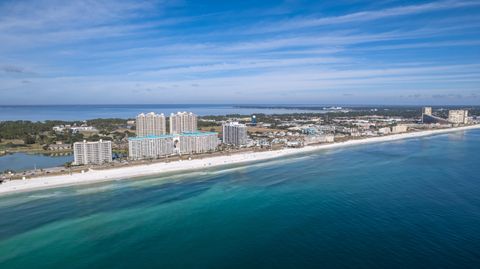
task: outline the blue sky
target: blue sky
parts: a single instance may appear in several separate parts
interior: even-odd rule
[[[355,104],[480,104],[480,0],[413,1],[358,1],[354,0],[334,1],[304,1],[298,0],[276,1],[113,1],[0,1],[0,104],[57,104],[230,103],[324,104],[328,103]]]

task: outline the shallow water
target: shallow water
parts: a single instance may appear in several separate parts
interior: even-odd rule
[[[480,262],[480,179],[479,172],[480,130],[474,130],[413,139],[324,151],[305,156],[294,157],[224,170],[209,169],[204,171],[135,180],[122,180],[86,186],[69,187],[0,197],[0,268],[287,268],[476,268]]]

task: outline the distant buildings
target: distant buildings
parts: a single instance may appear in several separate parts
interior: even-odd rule
[[[408,127],[405,125],[395,125],[397,126],[392,126],[391,129],[391,133],[396,134],[400,133],[404,133],[408,131]]]
[[[424,107],[422,110],[422,114],[428,115],[431,116],[432,114],[432,107]]]
[[[449,110],[448,117],[447,119],[442,118],[437,116],[432,115],[432,108],[430,107],[424,107],[422,110],[422,123],[429,124],[441,124],[445,125],[452,124],[468,124],[468,110]]]
[[[304,145],[316,144],[321,143],[330,143],[334,142],[335,138],[334,135],[330,134],[327,134],[323,135],[316,135],[306,136],[304,139]]]
[[[154,111],[146,114],[142,113],[136,117],[136,129],[137,137],[155,136],[166,135],[166,120],[164,114],[155,114]]]
[[[231,123],[227,123],[223,124],[223,143],[238,146],[246,145],[247,143],[247,127],[245,124],[241,124],[237,122],[229,122]]]
[[[430,107],[424,107],[422,110],[422,123],[427,124],[442,124],[444,125],[449,124],[451,123],[447,120],[440,117],[434,116],[432,113],[432,108]]]
[[[393,134],[404,133],[408,131],[408,129],[407,125],[394,125],[396,126],[388,127],[383,127],[378,129],[378,134],[383,135]]]
[[[390,134],[392,132],[390,127],[383,127],[379,129],[378,132],[379,134],[384,135]]]
[[[308,128],[303,128],[301,129],[302,133],[309,135],[315,135],[317,133],[317,129],[316,129],[312,127],[306,127]]]
[[[468,111],[466,110],[450,110],[449,113],[448,117],[448,121],[455,124],[467,124],[468,122]]]
[[[52,144],[48,145],[48,150],[53,151],[67,151],[71,150],[71,144],[64,144],[63,142],[59,141],[58,141],[54,144]]]
[[[88,142],[84,140],[83,142],[77,142],[73,144],[74,152],[74,164],[77,165],[96,164],[100,164],[112,162],[112,148],[111,141],[102,141],[102,140],[95,142]]]
[[[94,127],[92,126],[88,126],[85,124],[80,125],[82,126],[61,125],[55,126],[51,129],[55,132],[58,133],[70,132],[74,134],[79,133],[96,133],[100,132]]]
[[[194,114],[190,112],[179,112],[175,113],[171,113],[170,118],[170,127],[169,125],[170,130],[170,134],[180,134],[186,132],[193,132],[197,131],[197,116]]]

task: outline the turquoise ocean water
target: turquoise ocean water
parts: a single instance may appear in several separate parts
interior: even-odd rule
[[[123,180],[87,186],[62,188],[0,197],[0,268],[480,268],[480,131],[468,131],[400,141],[325,151],[256,164],[134,180]]]

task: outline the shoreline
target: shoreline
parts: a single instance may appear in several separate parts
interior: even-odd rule
[[[138,178],[140,177],[160,175],[167,173],[180,172],[238,164],[244,164],[259,161],[275,159],[282,157],[318,151],[366,144],[379,143],[434,135],[476,129],[480,129],[480,124],[467,126],[443,129],[422,131],[359,139],[342,142],[338,142],[308,146],[301,148],[289,148],[271,151],[239,153],[230,155],[217,156],[208,158],[179,161],[167,163],[154,163],[100,170],[91,169],[85,173],[68,175],[47,176],[23,180],[15,180],[9,181],[0,185],[0,195],[10,194],[24,192],[77,185],[88,184],[117,180]]]

